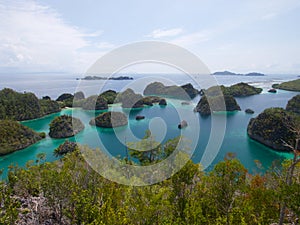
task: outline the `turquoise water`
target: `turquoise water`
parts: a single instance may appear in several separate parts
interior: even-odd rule
[[[202,117],[197,113],[192,112],[194,105],[182,106],[179,101],[172,100],[168,100],[170,104],[165,107],[155,106],[133,111],[124,111],[129,117],[129,125],[115,130],[96,128],[88,124],[90,119],[101,112],[86,111],[79,109],[65,109],[59,113],[53,114],[36,120],[21,122],[25,125],[39,132],[49,132],[49,123],[57,116],[64,114],[73,114],[84,122],[86,126],[84,130],[74,137],[68,139],[74,141],[94,147],[98,147],[105,148],[111,155],[115,155],[125,156],[126,152],[124,142],[130,142],[143,137],[147,129],[151,128],[155,136],[162,137],[162,141],[182,135],[189,139],[191,139],[196,146],[192,158],[194,162],[200,162],[209,139],[211,128],[211,117]],[[289,154],[276,152],[248,138],[246,131],[248,123],[251,118],[256,116],[265,109],[269,107],[285,107],[288,100],[298,93],[279,90],[277,94],[272,94],[267,92],[273,83],[298,78],[294,75],[269,75],[264,77],[218,76],[215,77],[220,84],[228,85],[244,81],[263,88],[263,93],[258,95],[236,99],[243,110],[239,112],[225,114],[227,120],[225,136],[217,155],[208,169],[210,169],[214,164],[223,159],[228,152],[234,152],[250,172],[257,171],[256,165],[254,160],[259,160],[265,168],[268,168],[274,160],[282,160],[291,156]],[[9,87],[21,92],[26,91],[30,91],[35,93],[40,97],[46,95],[56,98],[63,92],[73,93],[78,85],[79,81],[74,78],[80,75],[54,74],[24,74],[26,75],[17,74],[13,75],[1,75],[1,81],[0,88]],[[57,159],[53,155],[53,150],[66,140],[64,139],[51,139],[48,135],[46,138],[35,144],[23,150],[18,151],[8,155],[0,157],[0,168],[4,169],[3,178],[7,173],[7,167],[11,164],[17,164],[24,167],[28,160],[35,160],[37,154],[42,152],[46,154],[46,161],[52,161]],[[103,81],[83,81],[86,95],[97,94]],[[105,87],[101,91],[112,89],[118,91],[133,81],[106,81]],[[178,74],[168,76],[180,84],[184,84],[192,81],[185,76]],[[177,126],[181,119],[187,120],[189,125],[184,130],[179,130]],[[135,117],[138,113],[146,116],[146,120],[136,121]],[[256,114],[250,115],[244,113],[245,108],[250,108],[254,110]],[[123,111],[117,104],[112,110]],[[139,86],[137,92],[141,92],[145,86]],[[200,97],[198,96],[192,101],[195,105]],[[143,75],[134,75],[135,81]],[[200,129],[200,134],[195,136],[197,129]],[[216,115],[216,117],[222,117],[224,114]],[[165,127],[165,133],[163,133]]]
[[[192,158],[194,162],[200,162],[205,148],[207,144],[211,128],[211,117],[202,117],[197,113],[192,112],[194,105],[186,105],[182,106],[180,101],[168,99],[169,104],[165,107],[158,106],[148,107],[140,110],[124,111],[120,106],[116,105],[108,110],[121,111],[127,114],[129,118],[129,125],[115,130],[99,128],[88,125],[90,119],[104,111],[87,111],[80,109],[66,109],[60,112],[39,119],[21,122],[25,125],[39,132],[49,132],[49,123],[57,116],[64,114],[72,115],[81,119],[85,125],[85,129],[75,137],[69,138],[67,140],[76,141],[82,144],[86,144],[94,148],[97,147],[106,148],[111,155],[124,157],[126,153],[126,149],[123,143],[132,141],[136,138],[142,138],[152,121],[158,120],[156,124],[150,126],[155,136],[160,136],[161,124],[165,124],[166,132],[162,142],[175,137],[182,135],[189,139],[195,140],[199,137],[194,135],[195,130],[200,129],[199,139]],[[236,98],[243,110],[249,107],[255,110],[255,114],[251,115],[244,113],[244,111],[229,113],[225,114],[227,120],[225,136],[220,149],[209,169],[217,162],[224,159],[227,152],[234,152],[250,172],[259,171],[256,167],[255,160],[259,160],[265,168],[268,168],[274,160],[282,160],[291,156],[289,154],[276,152],[248,138],[246,131],[249,120],[265,108],[272,106],[284,107],[288,99],[297,93],[281,91],[277,94],[273,94],[267,93],[244,98]],[[53,150],[66,140],[64,139],[51,139],[48,135],[45,139],[23,150],[4,156],[0,158],[0,168],[4,169],[3,177],[6,176],[8,166],[13,163],[24,167],[27,161],[36,159],[36,155],[42,152],[46,154],[46,161],[52,161],[56,159],[53,155]],[[176,127],[181,119],[180,114],[188,122],[189,126],[185,129],[180,130]],[[146,119],[139,121],[134,120],[137,114],[145,115]],[[98,144],[101,139],[102,145]],[[131,131],[133,135],[130,135]]]

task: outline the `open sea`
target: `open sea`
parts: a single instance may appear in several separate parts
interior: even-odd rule
[[[147,129],[151,128],[153,132],[157,132],[157,136],[162,136],[160,126],[164,125],[165,132],[160,142],[182,135],[196,143],[192,157],[194,162],[202,162],[204,153],[211,150],[206,148],[212,130],[212,117],[201,117],[198,113],[194,113],[193,109],[201,97],[196,97],[190,105],[181,105],[181,100],[167,99],[168,104],[165,108],[157,105],[139,110],[124,111],[119,105],[115,105],[108,110],[123,111],[129,116],[129,125],[123,128],[114,130],[93,127],[88,124],[91,118],[101,113],[101,111],[86,111],[79,109],[65,109],[58,113],[34,120],[21,122],[25,125],[39,132],[49,132],[49,123],[58,115],[67,114],[77,116],[86,124],[84,131],[69,139],[94,147],[106,148],[111,155],[124,157],[126,153],[124,144],[124,140],[129,142],[143,137]],[[249,120],[257,115],[265,109],[271,107],[285,107],[289,99],[299,93],[280,90],[275,94],[268,92],[273,83],[278,83],[289,80],[297,79],[297,75],[286,75],[246,76],[224,76],[214,76],[218,84],[230,85],[241,82],[246,82],[257,87],[263,87],[262,94],[237,99],[242,111],[215,116],[226,117],[226,124],[224,138],[220,147],[213,158],[212,163],[206,166],[208,170],[225,157],[228,152],[233,152],[241,161],[250,172],[260,172],[256,165],[255,160],[259,161],[265,169],[271,166],[272,162],[290,158],[291,154],[274,151],[248,138],[246,130]],[[135,80],[96,80],[91,81],[76,79],[83,77],[81,75],[62,73],[37,73],[33,74],[0,74],[0,89],[7,87],[20,92],[33,92],[40,98],[47,95],[54,99],[63,93],[73,93],[77,91],[83,91],[86,96],[99,93],[109,89],[120,91],[129,87],[141,94],[147,84],[156,80],[169,84],[175,84],[179,85],[191,83],[197,88],[202,88],[197,77],[192,77],[182,74],[137,74],[131,75]],[[1,177],[5,178],[7,174],[7,167],[11,164],[25,165],[27,161],[36,159],[36,155],[42,152],[46,154],[46,161],[54,161],[53,150],[66,140],[64,139],[51,139],[48,135],[45,139],[25,149],[0,157],[0,168],[4,171]],[[188,121],[188,128],[180,130],[176,127],[182,118]],[[255,114],[250,115],[243,112],[247,107],[254,110]],[[145,115],[146,120],[136,121],[134,117],[138,115]],[[103,146],[99,146],[97,138],[101,140]],[[200,129],[200,133],[195,135],[196,129]]]

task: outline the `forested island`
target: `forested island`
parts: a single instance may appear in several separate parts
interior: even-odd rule
[[[264,74],[256,72],[252,72],[244,74],[231,72],[229,71],[217,71],[219,72],[215,72],[211,75],[223,75],[227,76],[225,75],[238,76],[265,76]]]
[[[38,133],[31,129],[21,124],[16,121],[6,120],[0,120],[0,156],[3,155],[11,153],[25,148],[39,141],[44,138],[45,138],[46,134],[44,133]]]
[[[112,77],[108,77],[92,76],[87,76],[81,79],[82,80],[133,80],[133,77],[125,76]]]
[[[295,80],[284,82],[280,84],[273,84],[272,86],[273,88],[285,90],[290,91],[295,91],[299,92],[300,90],[300,79],[296,79],[298,80]]]

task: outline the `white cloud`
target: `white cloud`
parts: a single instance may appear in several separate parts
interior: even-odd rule
[[[37,71],[61,71],[77,71],[84,71],[87,65],[91,64],[90,60],[97,60],[95,52],[89,55],[87,52],[82,52],[81,50],[92,44],[88,39],[98,37],[103,32],[86,33],[77,28],[66,23],[55,11],[48,7],[40,5],[33,1],[3,1],[0,4],[0,67],[10,68],[21,68],[22,70]],[[106,47],[110,44],[106,43]]]
[[[178,35],[182,33],[183,33],[183,29],[179,28],[176,28],[172,29],[157,29],[153,31],[148,35],[147,36],[147,37],[156,38],[154,39],[168,37],[173,37]]]
[[[201,31],[180,36],[174,39],[170,40],[171,43],[186,47],[187,47],[203,42],[210,40],[212,38],[214,31],[204,30],[206,31]]]

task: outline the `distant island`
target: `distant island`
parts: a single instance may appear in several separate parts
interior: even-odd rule
[[[229,71],[223,71],[221,72],[215,72],[211,75],[224,75],[239,76],[265,76],[264,74],[256,72],[251,72],[246,74],[242,74],[236,73]]]
[[[80,79],[83,80],[133,80],[133,77],[126,76],[112,77],[107,77],[91,76],[87,76],[83,78]],[[77,80],[79,79],[81,78],[77,78]]]

